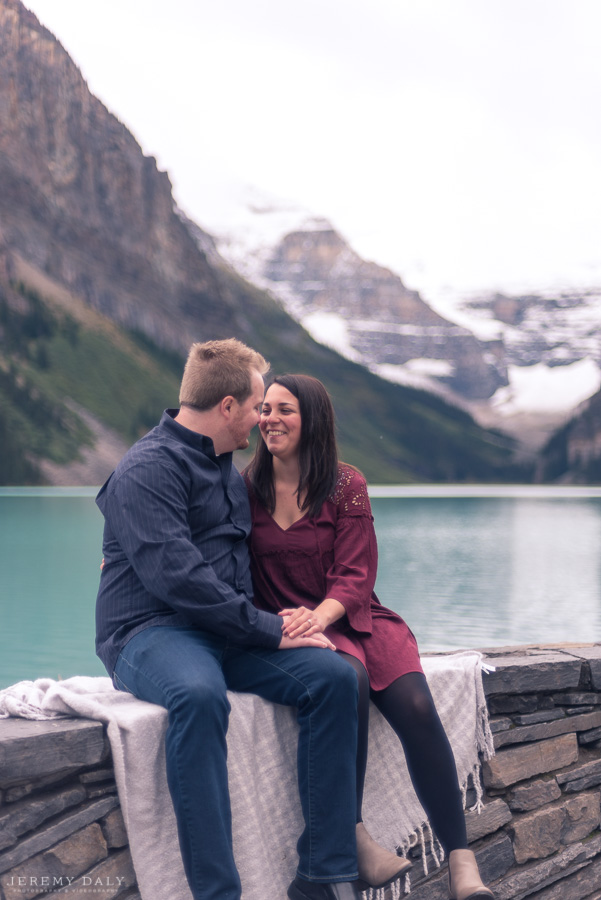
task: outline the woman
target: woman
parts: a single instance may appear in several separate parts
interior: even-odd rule
[[[355,468],[338,462],[333,407],[324,386],[317,379],[303,375],[278,376],[266,392],[259,428],[262,436],[253,460],[245,472],[252,512],[251,559],[256,605],[282,615],[284,633],[292,637],[324,631],[357,672],[359,687],[358,817],[357,838],[360,878],[377,888],[398,877],[411,863],[376,845],[361,822],[361,802],[367,756],[368,714],[370,696],[400,738],[415,791],[449,860],[449,891],[453,900],[473,900],[494,896],[482,883],[473,852],[468,850],[463,807],[453,755],[422,670],[415,638],[401,617],[381,605],[373,591],[377,565],[377,547],[365,479]]]

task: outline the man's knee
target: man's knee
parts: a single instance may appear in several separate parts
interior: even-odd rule
[[[356,704],[358,695],[358,680],[354,668],[343,659],[333,652],[329,652],[322,657],[317,678],[320,690],[335,703],[348,704]]]
[[[175,713],[184,715],[188,718],[197,720],[205,725],[210,721],[227,725],[230,708],[225,685],[200,680],[192,681],[181,684],[174,693],[171,699],[170,709]]]

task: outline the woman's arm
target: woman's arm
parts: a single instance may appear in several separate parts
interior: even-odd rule
[[[346,615],[350,627],[359,632],[371,633],[371,598],[375,583],[377,570],[377,545],[366,483],[361,473],[355,469],[342,465],[336,491],[336,530],[333,561],[324,573],[326,585],[326,598],[313,609],[302,607],[282,610],[279,614],[284,618],[283,630],[285,634],[295,635],[302,634],[308,636],[323,630]]]

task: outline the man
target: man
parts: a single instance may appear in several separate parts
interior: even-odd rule
[[[179,410],[167,410],[158,425],[130,449],[98,494],[97,503],[105,518],[103,568],[97,602],[97,652],[118,688],[167,708],[169,716],[166,744],[167,779],[173,800],[184,867],[195,900],[238,900],[242,891],[233,856],[226,762],[227,689],[254,692],[271,701],[299,708],[299,785],[305,828],[298,842],[298,874],[287,891],[291,900],[348,900],[358,897],[355,834],[355,797],[357,681],[353,669],[333,652],[326,636],[291,639],[282,635],[282,619],[253,607],[247,543],[251,518],[244,483],[232,464],[232,451],[247,448],[250,429],[259,422],[267,364],[261,355],[233,339],[192,345],[182,380]]]

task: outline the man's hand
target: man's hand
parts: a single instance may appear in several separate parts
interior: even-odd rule
[[[323,633],[314,634],[309,637],[301,636],[293,638],[283,635],[278,649],[293,649],[309,647],[325,648],[335,650],[335,646]]]

